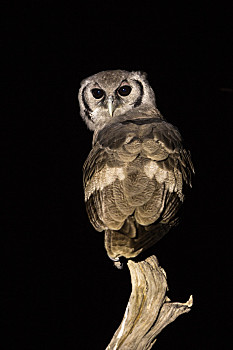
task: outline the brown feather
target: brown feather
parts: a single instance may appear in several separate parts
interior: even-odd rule
[[[139,117],[133,114],[116,117],[114,121],[107,125],[95,135],[93,148],[86,161],[83,168],[87,211],[91,222],[98,231],[105,230],[105,246],[110,257],[115,258],[120,256],[131,257],[138,255],[141,251],[148,248],[160,239],[177,221],[178,213],[184,197],[184,183],[191,186],[191,176],[193,168],[189,152],[184,149],[181,142],[181,136],[176,128],[157,116]]]

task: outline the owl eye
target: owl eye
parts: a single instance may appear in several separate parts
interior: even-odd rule
[[[99,99],[103,97],[104,95],[104,90],[97,88],[95,88],[91,90],[92,94],[95,99]]]
[[[132,89],[131,88],[129,85],[125,85],[121,86],[118,90],[119,95],[124,96],[128,96],[130,93]]]

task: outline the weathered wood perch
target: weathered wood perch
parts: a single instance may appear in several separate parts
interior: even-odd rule
[[[165,271],[159,265],[156,257],[152,256],[143,261],[139,262],[127,261],[131,276],[132,290],[128,304],[122,321],[106,350],[147,350],[151,349],[155,342],[157,336],[167,325],[175,320],[181,314],[189,312],[193,303],[192,295],[186,303],[171,302],[166,293],[168,289],[167,284]]]

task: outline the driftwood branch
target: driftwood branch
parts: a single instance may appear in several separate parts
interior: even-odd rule
[[[127,261],[131,276],[132,290],[128,304],[122,321],[106,350],[147,350],[151,349],[155,342],[157,336],[168,324],[172,322],[180,315],[190,311],[193,302],[192,295],[186,303],[171,302],[166,295],[167,289],[167,284],[165,271],[160,267],[155,256],[151,256],[144,261],[139,262]]]

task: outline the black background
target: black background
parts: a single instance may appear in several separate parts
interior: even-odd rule
[[[121,321],[131,290],[128,268],[120,271],[113,267],[104,250],[103,234],[95,232],[88,220],[85,210],[82,185],[82,166],[91,148],[92,135],[79,116],[77,93],[82,79],[99,71],[109,69],[142,70],[148,72],[148,78],[156,94],[158,108],[170,123],[178,126],[192,155],[196,171],[193,188],[185,204],[183,221],[155,246],[154,251],[161,265],[167,271],[170,299],[183,302],[193,293],[194,305],[190,314],[181,316],[161,333],[155,346],[161,349],[227,349],[231,334],[230,319],[232,267],[232,235],[231,231],[232,211],[231,183],[232,179],[232,131],[231,126],[233,101],[232,46],[232,11],[224,2],[199,4],[191,1],[179,6],[171,3],[129,3],[112,1],[87,3],[81,6],[79,2],[22,1],[17,3],[5,1],[3,15],[3,75],[0,83],[4,93],[2,118],[3,144],[1,149],[3,169],[3,193],[4,209],[1,213],[2,262],[1,267],[1,302],[3,309],[4,349],[105,349]]]

